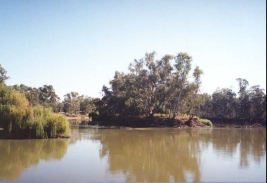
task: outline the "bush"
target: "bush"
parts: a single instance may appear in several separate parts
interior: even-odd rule
[[[14,90],[2,83],[0,85],[0,127],[3,128],[5,132],[18,137],[22,135],[25,136],[32,136],[36,138],[54,137],[60,135],[69,135],[69,124],[68,120],[61,115],[53,113],[51,109],[42,107],[43,106],[31,107],[30,102],[26,98],[24,94]]]
[[[213,126],[212,122],[211,121],[207,119],[203,119],[199,118],[199,120],[200,122],[205,124],[211,127]]]

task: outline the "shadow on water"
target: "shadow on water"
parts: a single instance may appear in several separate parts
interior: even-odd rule
[[[22,172],[27,168],[34,165],[38,165],[41,160],[50,161],[56,161],[62,159],[65,154],[69,143],[69,139],[46,139],[44,140],[0,140],[0,154],[1,152],[0,160],[1,164],[0,169],[0,181],[13,181],[19,178]]]

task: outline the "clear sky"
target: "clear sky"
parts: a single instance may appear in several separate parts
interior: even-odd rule
[[[0,0],[0,63],[7,71],[11,78],[6,83],[10,85],[23,84],[34,87],[39,87],[46,84],[53,86],[60,97],[71,91],[75,91],[87,96],[98,97],[103,85],[107,85],[114,75],[115,71],[127,71],[129,63],[136,59],[142,58],[146,52],[156,51],[158,58],[165,54],[171,54],[175,55],[181,52],[186,52],[193,57],[193,64],[200,66],[204,73],[201,91],[211,93],[218,87],[233,87],[236,91],[237,87],[236,78],[245,78],[250,82],[250,86],[259,85],[266,89],[266,0],[105,0],[12,0]]]

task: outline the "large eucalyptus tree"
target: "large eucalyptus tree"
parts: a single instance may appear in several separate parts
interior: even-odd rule
[[[155,52],[145,54],[145,57],[139,60],[134,60],[134,62],[130,64],[129,69],[130,72],[127,74],[116,72],[113,80],[110,81],[111,86],[110,90],[105,87],[103,100],[104,98],[107,103],[105,109],[114,113],[122,115],[130,115],[143,114],[147,116],[152,116],[157,112],[168,109],[173,111],[173,117],[175,117],[179,109],[180,101],[184,99],[189,92],[197,93],[200,85],[201,84],[200,77],[203,73],[197,66],[192,75],[190,75],[192,58],[185,53],[180,53],[176,56],[167,54],[157,61],[155,58]],[[192,77],[196,80],[190,82],[188,78]]]

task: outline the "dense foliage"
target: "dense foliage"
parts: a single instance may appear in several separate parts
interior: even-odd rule
[[[199,115],[209,118],[234,119],[242,120],[248,122],[266,122],[266,95],[263,88],[262,90],[258,85],[252,87],[248,89],[249,82],[244,79],[238,78],[239,91],[237,95],[231,88],[217,89],[212,95],[204,94],[198,96],[201,98],[201,102],[200,106],[198,110]]]
[[[53,108],[51,109],[55,112],[60,112],[60,103],[59,99],[60,99],[56,93],[52,85],[45,85],[42,87],[36,88],[30,87],[22,84],[20,85],[16,85],[12,86],[12,88],[20,92],[25,94],[26,97],[32,106],[36,106],[40,105],[49,108]]]
[[[95,117],[99,117],[104,120],[108,120],[117,117],[127,118],[130,117],[147,117],[162,116],[174,119],[178,116],[192,116],[196,115],[203,118],[214,119],[225,119],[238,120],[244,122],[266,122],[266,95],[264,90],[257,85],[248,89],[249,83],[247,80],[240,78],[236,79],[239,87],[238,93],[234,92],[232,88],[219,88],[212,94],[200,93],[201,79],[203,71],[197,66],[192,70],[192,57],[185,53],[180,53],[175,56],[167,54],[158,60],[155,57],[157,53],[153,52],[145,54],[145,57],[135,61],[129,65],[129,72],[125,73],[116,71],[114,77],[110,82],[110,87],[104,86],[102,90],[103,96],[101,99],[80,95],[76,92],[67,93],[61,102],[52,85],[44,85],[38,88],[29,87],[22,84],[12,86],[12,89],[3,84],[8,78],[6,70],[0,65],[1,98],[1,118],[4,118],[4,114],[17,121],[15,126],[6,126],[7,129],[13,130],[22,128],[25,122],[36,117],[36,114],[42,113],[41,118],[48,122],[52,113],[48,108],[57,113],[64,112],[71,115],[84,114]],[[53,115],[58,121],[63,120],[60,116]],[[10,96],[5,95],[5,90]],[[7,103],[6,99],[12,101]],[[10,114],[6,112],[11,110]],[[2,97],[10,97],[5,99]]]
[[[71,92],[64,95],[64,100],[60,102],[60,99],[52,85],[45,85],[42,87],[36,88],[30,87],[22,84],[20,85],[16,85],[12,86],[13,88],[14,89],[20,92],[25,94],[26,97],[29,101],[32,106],[36,106],[40,105],[45,107],[50,108],[55,112],[62,112],[74,114],[88,114],[94,111],[95,111],[95,107],[94,100],[96,99],[87,96],[79,95],[79,93],[75,92]]]
[[[52,137],[60,135],[69,135],[69,122],[62,115],[53,113],[51,109],[40,106],[32,107],[30,103],[26,98],[24,93],[21,93],[7,86],[3,83],[0,83],[0,128],[3,128],[5,132],[17,137],[24,136],[36,138]]]
[[[98,104],[100,114],[109,117],[115,115],[127,116],[131,115],[154,116],[155,113],[173,113],[172,117],[175,118],[178,111],[180,110],[181,102],[187,98],[189,94],[194,95],[198,93],[200,82],[200,77],[203,73],[197,66],[191,74],[191,66],[192,58],[185,53],[180,53],[176,56],[166,55],[160,60],[155,60],[155,53],[145,54],[145,58],[137,60],[130,64],[129,69],[130,73],[126,74],[118,72],[115,73],[114,79],[110,81],[111,88],[103,87],[104,96]],[[191,109],[195,103],[193,102],[189,104]],[[194,79],[193,81],[189,80],[190,76]]]
[[[93,98],[81,95],[81,96],[76,92],[69,92],[71,93],[67,93],[64,97],[64,99],[62,103],[62,110],[67,113],[72,113],[76,114],[79,113],[84,114],[88,114],[96,110],[95,104],[94,103],[95,99]]]
[[[109,119],[115,116],[154,116],[157,112],[174,119],[177,115],[195,115],[206,118],[227,119],[239,120],[245,122],[266,122],[266,96],[265,91],[258,86],[253,86],[248,89],[249,82],[247,80],[240,78],[237,79],[239,90],[238,95],[230,88],[217,89],[213,94],[202,94],[198,91],[201,84],[201,76],[203,73],[198,66],[191,73],[191,66],[192,58],[185,53],[180,53],[176,56],[166,55],[160,60],[155,60],[155,53],[145,54],[145,58],[137,60],[130,64],[128,74],[115,71],[115,77],[110,82],[111,87],[103,86],[103,98],[96,103],[100,116]]]

